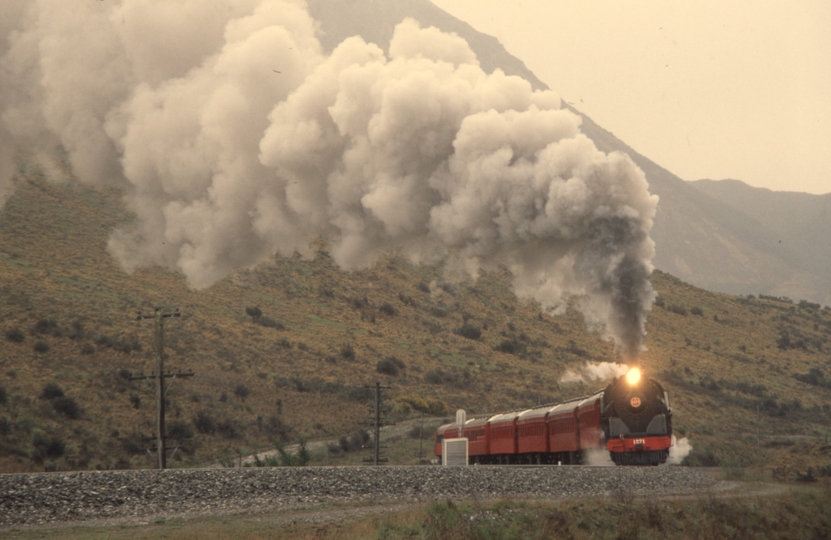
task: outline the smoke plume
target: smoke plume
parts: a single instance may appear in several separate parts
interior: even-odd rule
[[[567,369],[559,381],[561,383],[592,383],[604,381],[608,381],[616,377],[626,374],[629,368],[625,365],[611,362],[589,362],[576,369]]]
[[[649,282],[654,245],[649,236],[658,197],[650,195],[644,175],[623,153],[602,154],[579,130],[580,118],[560,107],[560,99],[551,91],[533,91],[528,81],[499,72],[485,73],[465,40],[407,19],[397,26],[387,52],[359,37],[348,38],[326,57],[315,34],[316,26],[301,0],[131,0],[71,3],[42,0],[11,9],[2,23],[0,201],[10,193],[14,153],[63,150],[74,174],[85,183],[121,186],[136,222],[112,233],[108,248],[126,270],[157,264],[180,270],[194,288],[208,287],[237,268],[253,266],[275,254],[308,253],[313,240],[325,238],[335,261],[345,269],[367,267],[382,253],[394,248],[417,262],[440,249],[453,254],[472,276],[499,263],[511,267],[516,295],[538,301],[547,310],[562,309],[565,298],[577,295],[588,321],[602,325],[627,360],[640,352],[645,320],[654,295]]]

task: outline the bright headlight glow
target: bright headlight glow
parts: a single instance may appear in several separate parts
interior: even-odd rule
[[[638,383],[641,377],[641,371],[637,368],[631,368],[626,375],[626,380],[630,385],[634,385]]]

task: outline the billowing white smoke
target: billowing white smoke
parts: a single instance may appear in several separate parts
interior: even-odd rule
[[[577,382],[588,383],[607,381],[625,374],[628,370],[627,366],[622,364],[609,362],[588,362],[579,368],[566,370],[559,382],[568,384]]]
[[[20,11],[4,30],[2,135],[22,146],[64,147],[75,174],[87,182],[123,184],[136,223],[113,233],[109,249],[127,270],[154,263],[180,269],[193,287],[208,287],[236,268],[252,266],[275,253],[307,253],[314,238],[325,237],[336,262],[347,269],[369,266],[381,252],[395,248],[416,261],[440,249],[452,252],[472,275],[502,262],[511,266],[516,293],[555,310],[567,295],[582,295],[581,307],[591,322],[602,322],[624,357],[640,351],[644,322],[654,295],[649,282],[654,245],[648,235],[657,203],[641,171],[624,154],[603,155],[579,130],[580,118],[560,108],[560,99],[552,92],[534,92],[526,81],[497,72],[486,74],[464,40],[407,20],[397,27],[387,55],[378,46],[350,37],[325,58],[315,35],[315,25],[300,0],[175,1],[145,0],[69,3],[41,0]],[[4,141],[0,161],[9,163],[14,150]],[[0,182],[0,198],[9,182],[8,166]]]

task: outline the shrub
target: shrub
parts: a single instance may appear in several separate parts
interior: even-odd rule
[[[281,417],[276,415],[272,415],[263,423],[263,427],[270,436],[279,440],[280,441],[287,441],[292,430],[292,429],[289,425],[285,423]]]
[[[143,454],[146,450],[150,442],[147,438],[136,432],[132,432],[121,439],[121,446],[124,451],[131,455],[136,455]]]
[[[9,418],[4,417],[0,417],[0,435],[4,436],[8,435],[11,431],[11,424],[8,419]]]
[[[170,425],[168,432],[168,437],[178,440],[190,439],[194,436],[193,429],[187,422],[175,422]]]
[[[469,339],[474,340],[478,340],[481,336],[481,329],[479,326],[469,322],[465,322],[461,327],[456,330],[457,334]]]
[[[212,416],[206,410],[200,410],[192,421],[194,426],[199,433],[206,434],[212,434],[216,432],[216,423]]]
[[[341,349],[340,353],[343,358],[349,360],[355,360],[356,355],[354,349],[351,344],[345,344]]]
[[[42,399],[50,400],[64,396],[64,392],[60,386],[53,382],[50,382],[45,385],[41,392],[40,397]]]
[[[793,375],[795,379],[801,382],[815,386],[831,389],[831,380],[825,378],[824,372],[819,368],[811,368],[807,374],[795,374]]]
[[[71,419],[78,419],[81,415],[81,409],[75,400],[69,397],[64,396],[62,397],[58,397],[51,400],[53,408],[59,413]]]
[[[722,460],[716,455],[712,449],[700,450],[694,448],[682,461],[681,464],[685,466],[698,467],[718,467]]]
[[[401,367],[403,366],[403,363],[395,357],[390,357],[380,360],[377,364],[376,371],[383,374],[393,376],[397,376]]]
[[[438,318],[445,318],[448,314],[448,310],[440,306],[431,306],[429,309],[429,313],[434,316]]]
[[[703,311],[699,306],[698,308],[697,306],[690,309],[690,313],[693,315],[700,316],[704,316]]]
[[[390,303],[386,302],[379,307],[379,311],[384,314],[390,316],[395,316],[397,312],[396,311],[394,307],[390,304]]]
[[[223,437],[227,439],[237,439],[241,437],[241,435],[234,424],[229,420],[223,420],[217,424],[216,429],[219,434]]]
[[[69,337],[73,340],[83,338],[85,334],[85,331],[83,322],[79,320],[76,320],[71,323],[72,331]]]
[[[49,344],[43,341],[39,341],[35,343],[34,347],[34,351],[40,353],[44,353],[49,352],[50,348]]]
[[[821,305],[817,303],[813,303],[805,300],[800,300],[798,303],[798,307],[806,309],[815,310],[819,310],[821,307]]]
[[[132,394],[129,399],[131,404],[132,405],[134,409],[140,409],[141,405],[141,400],[139,396],[134,394]]]
[[[446,404],[442,401],[438,399],[435,399],[428,402],[429,407],[427,413],[436,416],[443,416],[448,414],[449,410]]]
[[[14,328],[6,331],[5,336],[7,340],[16,343],[20,343],[24,341],[25,337],[22,331],[18,328]]]
[[[248,316],[252,318],[252,322],[254,322],[262,316],[262,312],[260,308],[255,306],[256,307],[246,307],[245,311]]]
[[[515,354],[518,352],[519,344],[516,340],[504,340],[494,348],[496,350],[508,354]]]
[[[261,462],[258,458],[255,458],[257,467],[266,466],[306,466],[311,460],[311,454],[306,445],[305,440],[301,440],[296,454],[291,454],[285,449],[281,443],[276,443],[275,447],[278,453],[277,458],[267,458],[265,462]]]
[[[93,345],[89,343],[85,343],[81,348],[81,354],[88,355],[93,354],[97,351]]]
[[[55,320],[51,319],[41,319],[37,321],[34,327],[34,332],[40,334],[51,334],[56,336],[60,336],[62,334]]]
[[[413,409],[425,413],[429,411],[429,406],[427,400],[419,396],[405,396],[397,398],[397,401],[409,405]]]
[[[443,379],[442,375],[440,371],[435,371],[431,370],[424,374],[426,375],[424,377],[425,382],[438,385],[443,383]]]
[[[278,330],[285,330],[285,326],[281,323],[274,320],[266,316],[262,316],[256,319],[256,323],[264,327],[277,329]]]
[[[286,338],[284,337],[277,341],[277,345],[283,348],[289,349],[292,347],[291,342]]]
[[[7,393],[4,387],[0,386],[0,405],[4,405],[7,403],[8,397],[7,398]]]
[[[236,386],[234,393],[240,400],[244,402],[246,398],[250,395],[250,390],[244,385],[240,384]]]
[[[340,449],[345,452],[348,452],[362,449],[364,445],[370,441],[370,434],[365,430],[361,429],[352,433],[348,436],[342,436],[339,440]]]
[[[54,437],[48,438],[39,435],[34,438],[33,444],[35,448],[34,459],[37,461],[42,463],[46,459],[56,459],[64,455],[65,451],[65,444],[60,438]]]
[[[676,304],[672,304],[667,307],[667,310],[674,313],[684,316],[688,315],[687,309],[682,306]]]
[[[420,291],[426,293],[430,293],[430,287],[425,282],[421,282],[415,287]]]

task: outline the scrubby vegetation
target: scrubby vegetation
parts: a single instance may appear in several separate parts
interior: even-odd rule
[[[134,316],[156,305],[179,306],[182,316],[165,325],[165,368],[175,371],[193,369],[196,376],[172,380],[167,395],[168,429],[185,442],[170,463],[175,467],[217,463],[220,459],[299,440],[347,441],[365,423],[375,381],[392,387],[385,393],[391,420],[402,421],[430,414],[436,424],[459,407],[471,414],[508,410],[583,395],[604,385],[599,381],[565,383],[560,380],[567,369],[616,360],[612,345],[588,329],[581,315],[570,306],[560,315],[544,315],[538,305],[518,301],[511,291],[511,276],[504,267],[483,273],[477,281],[447,282],[444,261],[418,267],[391,254],[371,268],[347,273],[337,269],[321,243],[312,259],[282,255],[256,268],[239,271],[206,290],[190,290],[180,275],[157,267],[124,273],[106,251],[107,233],[126,218],[115,193],[33,179],[20,183],[0,217],[0,386],[0,472],[154,466],[145,449],[153,443],[155,402],[153,380],[138,376],[154,372],[153,325]],[[675,429],[694,447],[689,463],[741,464],[820,471],[831,466],[828,450],[831,420],[827,359],[831,348],[831,309],[773,296],[730,296],[699,290],[658,271],[652,277],[659,296],[648,320],[642,367],[665,383],[673,404]],[[326,452],[329,463],[349,463],[350,454]],[[420,463],[413,452],[402,453],[398,463]]]

